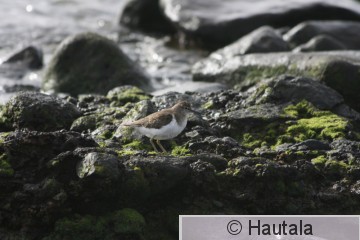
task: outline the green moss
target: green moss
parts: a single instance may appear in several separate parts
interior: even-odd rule
[[[133,140],[133,141],[127,144],[123,145],[123,148],[127,149],[140,150],[149,150],[151,149],[149,145],[144,144],[142,141],[138,140]]]
[[[324,156],[319,156],[311,160],[311,163],[316,166],[316,167],[321,169],[322,168],[324,167],[327,160],[328,159]]]
[[[332,140],[342,138],[344,138],[346,134],[346,129],[349,124],[347,120],[334,114],[329,111],[321,111],[316,109],[316,108],[306,101],[302,101],[296,105],[289,106],[283,110],[288,115],[295,117],[300,118],[295,124],[291,124],[287,129],[284,135],[293,138],[297,142],[303,141],[310,138],[322,140]]]
[[[348,128],[351,127],[350,123],[345,119],[329,111],[323,111],[316,109],[313,105],[306,101],[302,101],[295,105],[290,105],[284,109],[284,117],[291,117],[295,120],[287,121],[279,119],[275,122],[262,126],[251,129],[248,131],[234,137],[240,141],[242,145],[252,149],[263,146],[268,146],[272,148],[284,143],[294,143],[303,141],[309,139],[327,140],[331,141],[335,139],[345,138],[348,132]]]
[[[107,239],[108,234],[106,227],[106,222],[101,218],[97,218],[93,216],[88,215],[84,216],[76,215],[71,218],[65,218],[61,219],[56,222],[54,232],[48,237],[43,240],[58,240],[62,239],[73,240],[96,240]]]
[[[207,101],[209,102],[204,103],[201,107],[204,109],[213,109],[214,107],[214,102],[211,100]]]
[[[291,126],[287,129],[287,133],[292,136],[293,136],[296,141],[303,141],[307,139],[313,138],[320,139],[327,139],[331,140],[340,138],[344,138],[346,133],[345,129],[348,124],[346,120],[334,114],[329,113],[325,113],[324,115],[307,119],[302,119],[298,120],[297,124]]]
[[[311,117],[314,113],[316,110],[310,103],[304,100],[295,105],[290,105],[285,108],[284,109],[284,113],[288,116],[294,117],[297,118],[304,118]]]
[[[147,144],[144,144],[142,141],[138,140],[132,140],[132,141],[128,143],[123,145],[122,150],[117,151],[118,155],[120,156],[129,155],[133,155],[137,153],[139,151],[145,150],[149,152],[150,153],[156,153],[151,151],[152,150],[153,150],[151,146]]]
[[[150,189],[148,180],[145,178],[144,173],[141,168],[137,167],[134,167],[133,171],[129,172],[129,174],[124,182],[123,188],[125,192],[129,194],[126,196],[130,202],[142,202],[146,199],[147,199],[150,194]]]
[[[0,135],[0,144],[4,143],[7,136],[8,136],[12,133],[10,132],[1,132]]]
[[[14,170],[11,166],[7,159],[7,158],[6,154],[2,154],[0,157],[0,176],[13,176],[14,174]]]
[[[49,236],[44,238],[43,240],[64,240],[62,239],[71,240],[109,240],[127,238],[132,237],[136,239],[142,239],[142,232],[145,226],[145,220],[143,216],[134,209],[125,208],[114,213],[101,216],[81,215],[75,215],[71,217],[61,219],[56,222],[53,233]]]
[[[175,146],[172,148],[171,155],[176,156],[190,156],[193,154],[191,154],[189,149],[184,146]]]
[[[109,139],[113,137],[114,132],[111,131],[107,129],[105,130],[99,135],[97,136],[101,139]]]
[[[317,79],[320,78],[323,72],[324,68],[322,64],[307,66],[306,68],[299,68],[297,64],[286,65],[279,64],[275,65],[259,66],[253,65],[243,66],[237,70],[234,74],[237,76],[230,79],[236,79],[234,80],[230,80],[230,85],[235,85],[239,88],[247,87],[253,85],[263,79],[270,78],[278,76],[285,74],[289,75],[309,77]]]
[[[263,141],[262,140],[257,138],[256,136],[252,135],[249,133],[245,133],[243,136],[243,138],[241,142],[243,146],[247,147],[248,148],[253,148],[260,147]]]
[[[133,102],[134,103],[138,102],[142,100],[146,100],[150,99],[150,96],[140,89],[134,86],[130,86],[132,87],[122,87],[116,88],[108,93],[107,98],[114,102],[112,105],[123,105],[129,102]]]
[[[252,149],[264,146],[271,146],[275,144],[279,135],[283,130],[281,129],[282,127],[280,123],[271,123],[257,129],[255,129],[251,132],[243,133],[245,134],[241,135],[240,139],[238,138],[242,145],[248,148]]]
[[[323,170],[327,173],[332,174],[341,174],[345,172],[346,172],[349,167],[350,166],[346,163],[342,161],[330,160],[328,159],[324,156],[319,156],[311,160],[312,164],[314,164],[318,169]]]
[[[140,213],[133,209],[127,208],[121,210],[116,212],[114,218],[115,219],[114,224],[114,229],[116,233],[142,233],[145,226],[145,220],[143,216]]]
[[[325,164],[325,169],[326,167],[328,171],[336,173],[343,172],[341,171],[346,171],[349,167],[349,165],[342,161],[330,160],[328,160]]]

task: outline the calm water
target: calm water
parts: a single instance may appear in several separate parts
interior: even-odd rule
[[[39,47],[43,50],[45,58],[45,64],[49,61],[57,45],[67,36],[86,31],[93,31],[119,42],[119,46],[133,59],[143,66],[153,79],[158,90],[163,88],[191,80],[190,67],[195,61],[204,56],[204,53],[192,51],[179,51],[165,46],[167,38],[159,39],[134,33],[126,33],[118,37],[120,28],[118,24],[119,16],[125,1],[117,0],[28,0],[1,0],[0,5],[1,20],[0,25],[0,61],[4,60],[12,53],[29,45],[34,45]],[[0,103],[6,101],[12,94],[4,93],[4,85],[26,84],[40,87],[42,70],[35,72],[27,72],[5,69],[0,66]]]

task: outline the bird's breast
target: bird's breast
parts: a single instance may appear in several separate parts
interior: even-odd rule
[[[171,139],[175,137],[181,133],[184,129],[185,128],[187,123],[187,119],[182,120],[184,121],[177,122],[175,118],[173,117],[172,121],[168,124],[158,129],[152,128],[138,127],[138,131],[142,134],[150,138],[161,140]]]

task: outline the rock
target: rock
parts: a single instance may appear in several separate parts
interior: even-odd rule
[[[306,100],[311,103],[315,106],[320,109],[330,110],[339,105],[344,101],[343,97],[338,93],[334,90],[327,86],[317,81],[315,81],[309,78],[299,77],[281,76],[270,80],[265,83],[261,82],[255,89],[256,89],[252,96],[250,96],[251,101],[256,104],[265,103],[269,103],[274,102],[281,103],[292,102],[296,103],[301,101]]]
[[[108,39],[94,33],[82,33],[65,39],[59,46],[45,71],[42,84],[42,88],[46,91],[64,92],[73,95],[84,93],[100,93],[104,94],[115,87],[128,84],[135,85],[146,90],[151,90],[150,81],[143,71],[122,52],[115,43]],[[73,66],[77,66],[75,69]]]
[[[324,35],[319,35],[309,40],[308,42],[298,46],[298,47],[293,50],[293,52],[305,52],[322,51],[343,50],[347,50],[346,46],[336,39],[330,36]]]
[[[16,53],[11,56],[6,60],[2,63],[11,64],[18,64],[24,67],[26,67],[30,69],[35,69],[33,70],[40,69],[43,65],[43,57],[42,50],[36,47],[32,46],[29,46]]]
[[[110,101],[114,101],[119,105],[124,105],[127,103],[132,102],[136,103],[142,100],[146,100],[150,99],[150,96],[140,89],[136,87],[127,85],[125,86],[117,87],[111,90],[107,93],[107,97]]]
[[[69,129],[73,121],[80,116],[80,113],[76,106],[59,98],[36,92],[21,92],[13,97],[6,105],[3,111],[3,115],[8,123],[12,125],[12,127],[19,129],[20,128],[26,128],[39,131],[52,131],[62,129]]]
[[[284,2],[283,0],[269,1],[264,0],[254,2],[250,0],[233,2],[232,0],[225,0],[220,3],[215,0],[160,0],[160,4],[166,17],[176,26],[178,30],[185,34],[192,39],[197,39],[204,43],[207,47],[219,48],[235,41],[246,34],[262,26],[267,25],[279,27],[284,26],[291,26],[306,20],[313,19],[335,19],[358,20],[360,17],[360,8],[359,4],[353,1],[339,1],[330,0],[322,1],[318,0],[304,1],[293,0]]]
[[[120,174],[119,167],[118,168],[119,162],[118,158],[114,157],[113,155],[101,153],[93,152],[87,154],[82,161],[79,162],[77,168],[77,175],[81,178],[85,178],[91,176],[97,176],[111,179],[115,179],[119,178]]]
[[[165,88],[160,90],[157,90],[153,92],[150,93],[155,96],[163,95],[169,92],[177,92],[181,93],[192,92],[201,92],[199,93],[214,92],[224,90],[228,88],[225,84],[217,83],[213,83],[197,81],[198,82],[189,81],[189,82],[178,84],[174,86]]]
[[[150,157],[146,158],[136,157],[131,158],[129,161],[125,162],[125,165],[132,168],[136,167],[141,169],[145,177],[149,183],[150,191],[152,195],[160,194],[170,190],[179,185],[189,176],[190,172],[189,163],[187,158],[166,157],[158,156],[156,157]]]
[[[341,140],[336,140],[331,143],[331,145],[332,149],[339,150],[346,152],[354,153],[355,154],[359,154],[360,156],[360,142],[352,141],[344,139],[339,139]]]
[[[267,122],[271,122],[280,119],[286,118],[283,113],[283,106],[279,106],[271,104],[261,104],[249,107],[227,113],[220,117],[226,119],[230,122],[236,122],[237,125],[242,126],[262,124]]]
[[[214,154],[196,154],[198,155],[191,156],[187,158],[190,163],[192,164],[199,161],[202,162],[204,162],[210,164],[213,168],[213,173],[215,169],[218,171],[222,171],[226,169],[227,165],[227,160],[224,158],[218,155]]]
[[[360,101],[360,80],[358,82],[360,69],[360,51],[334,51],[330,52],[298,53],[279,53],[257,54],[250,54],[242,56],[229,57],[225,57],[221,60],[210,57],[195,64],[192,70],[194,81],[211,81],[221,82],[229,85],[243,87],[250,86],[266,78],[269,78],[285,74],[295,76],[309,77],[315,80],[321,81],[341,94],[349,106],[359,111],[360,107],[359,103]]]
[[[331,149],[329,144],[322,141],[317,140],[313,139],[309,139],[300,143],[294,144],[294,145],[290,147],[290,149],[299,151],[306,150],[329,150]]]
[[[165,17],[159,6],[159,0],[128,0],[125,5],[120,16],[120,24],[121,24],[133,29],[140,30],[148,32],[162,33],[171,34],[175,32],[175,29],[171,23]]]
[[[360,38],[360,22],[344,21],[308,21],[299,24],[293,28],[287,33],[283,37],[292,44],[296,46],[305,43],[309,41],[313,38],[320,35],[326,35],[336,40],[345,47],[350,50],[360,50],[360,43],[356,39]]]
[[[8,135],[3,146],[7,153],[9,162],[16,171],[21,170],[28,171],[26,175],[29,176],[32,174],[43,174],[43,168],[47,168],[47,163],[59,154],[68,151],[72,151],[79,147],[94,147],[98,145],[90,138],[74,132],[59,132],[61,131],[54,132],[16,131]],[[28,168],[36,167],[36,171],[29,172]]]
[[[278,52],[289,51],[290,49],[287,42],[283,40],[282,36],[276,32],[273,28],[268,26],[264,26],[259,28],[244,36],[235,42],[227,46],[226,47],[211,54],[212,57],[216,58],[216,56],[231,56],[242,55],[252,53],[259,53]]]
[[[8,93],[14,93],[22,91],[29,91],[36,92],[40,92],[40,88],[32,85],[28,85],[16,84],[14,85],[4,85],[3,87],[5,92]]]
[[[83,116],[75,120],[72,124],[70,129],[71,131],[82,132],[90,130],[95,130],[96,128],[96,123],[97,119],[96,116],[92,115],[86,115],[88,116]]]

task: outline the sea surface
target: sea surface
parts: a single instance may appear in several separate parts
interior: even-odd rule
[[[119,16],[126,1],[115,0],[22,0],[1,0],[0,5],[0,63],[5,60],[12,54],[30,45],[37,46],[43,51],[45,67],[51,58],[58,44],[67,37],[74,34],[90,31],[99,33],[117,42],[120,48],[145,69],[151,77],[156,89],[161,89],[182,84],[187,81],[191,81],[190,67],[195,62],[207,54],[203,52],[192,50],[181,50],[169,47],[170,37],[152,37],[126,30],[118,24]],[[4,104],[14,93],[6,93],[6,87],[17,85],[28,85],[40,88],[43,69],[36,71],[27,71],[17,66],[11,67],[0,64],[0,102]]]

